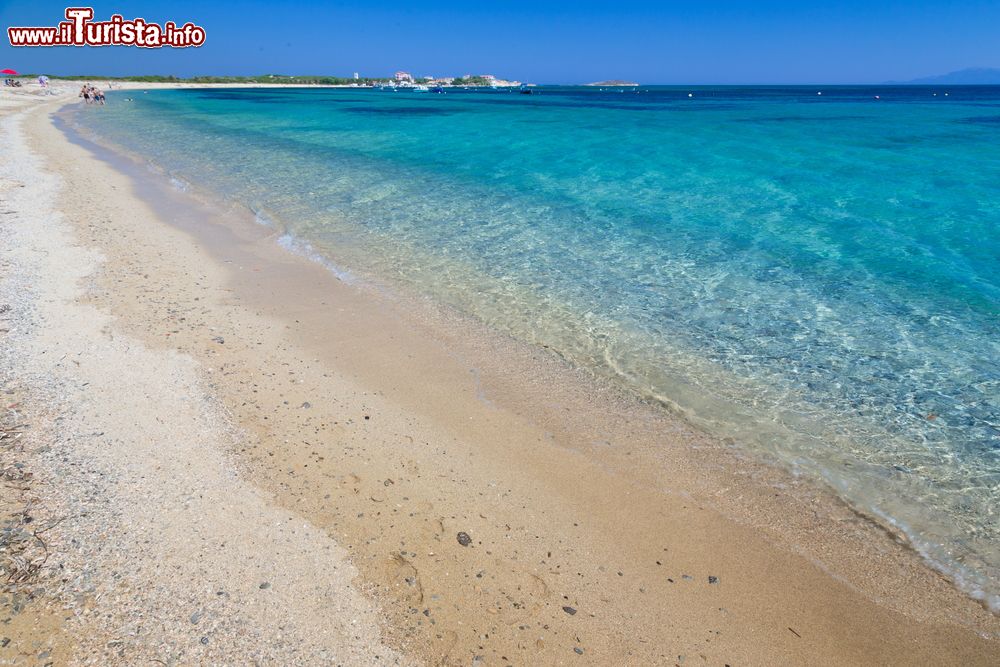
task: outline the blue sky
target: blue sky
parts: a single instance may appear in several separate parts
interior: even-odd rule
[[[819,2],[781,0],[658,2],[623,0],[607,2],[494,0],[490,2],[383,2],[378,0],[337,2],[190,2],[97,2],[94,6],[97,20],[117,13],[159,23],[192,21],[206,28],[208,41],[200,49],[150,51],[125,47],[97,48],[12,49],[6,41],[6,26],[57,24],[67,4],[33,0],[0,1],[0,68],[59,74],[244,74],[281,73],[385,76],[399,69],[436,76],[488,73],[539,83],[576,83],[619,77],[646,83],[860,83],[910,79],[970,67],[1000,67],[1000,1],[911,0]]]

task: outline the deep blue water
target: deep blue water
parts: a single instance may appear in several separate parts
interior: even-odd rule
[[[685,414],[689,420],[829,482],[855,505],[907,530],[917,547],[977,595],[1000,592],[1000,137],[1000,87],[882,87],[625,88],[539,88],[531,96],[502,91],[450,91],[444,94],[355,90],[196,90],[114,94],[106,108],[83,108],[79,121],[106,138],[147,156],[179,180],[201,184],[249,206],[286,231],[290,244],[309,247],[345,270],[406,284],[529,342],[544,344],[571,360]]]

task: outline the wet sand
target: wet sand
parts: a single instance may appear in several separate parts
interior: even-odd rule
[[[36,105],[12,122],[59,188],[50,203],[63,215],[39,217],[25,243],[63,243],[92,257],[74,272],[23,257],[21,263],[63,290],[46,303],[62,318],[46,331],[47,354],[75,354],[65,327],[125,346],[107,350],[93,376],[87,429],[108,433],[107,420],[120,419],[117,448],[133,457],[103,462],[131,492],[135,523],[163,519],[157,548],[139,548],[111,534],[93,579],[105,586],[119,558],[141,563],[169,557],[181,568],[203,569],[205,582],[236,578],[253,594],[249,569],[185,548],[184,497],[168,492],[178,465],[211,502],[199,504],[200,521],[269,536],[258,552],[261,566],[287,572],[276,609],[308,638],[319,608],[311,591],[333,570],[288,561],[288,552],[325,544],[337,555],[331,562],[351,574],[344,590],[352,604],[323,615],[355,665],[399,658],[427,664],[833,664],[991,664],[1000,650],[998,619],[958,591],[894,536],[847,508],[829,493],[694,430],[681,421],[569,367],[553,354],[519,344],[424,300],[374,283],[346,284],[321,266],[286,252],[252,216],[173,189],[167,179],[52,125],[55,102]],[[226,652],[195,640],[172,654],[181,663],[221,658],[239,663],[269,640],[263,617],[247,619],[260,633],[226,633]],[[87,631],[116,634],[157,600],[124,602],[110,594],[97,603]],[[174,638],[215,595],[207,584],[186,605],[161,611],[163,635]],[[147,430],[130,430],[123,415],[162,424],[166,432],[191,433],[185,447],[151,448]],[[120,657],[155,655],[155,632],[129,634]],[[79,662],[90,659],[77,620],[64,623],[70,649]],[[366,622],[363,641],[337,634],[351,608]],[[321,663],[323,647],[304,644],[295,661]],[[148,372],[162,362],[184,367],[161,382]],[[56,476],[42,456],[32,464],[37,474]],[[221,629],[235,609],[219,607],[215,615]],[[157,401],[135,400],[153,381]],[[140,362],[121,351],[138,347],[150,356]],[[297,528],[275,533],[276,516]],[[26,398],[42,392],[23,381]]]

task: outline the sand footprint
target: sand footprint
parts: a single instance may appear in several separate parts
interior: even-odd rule
[[[401,554],[395,554],[386,564],[386,571],[387,577],[392,583],[394,594],[410,606],[416,608],[420,608],[424,600],[424,593],[418,570],[410,561]]]
[[[499,616],[503,622],[510,625],[524,623],[539,613],[545,606],[550,590],[544,579],[534,573],[515,569],[504,575],[500,580],[499,594],[501,603]]]

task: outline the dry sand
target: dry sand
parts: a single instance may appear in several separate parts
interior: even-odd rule
[[[73,91],[64,96],[0,95],[0,230],[2,374],[5,412],[0,450],[7,485],[0,510],[8,521],[3,568],[25,576],[4,595],[1,660],[94,664],[505,664],[552,665],[996,664],[1000,649],[999,620],[924,565],[906,546],[814,485],[757,462],[567,367],[555,356],[517,344],[421,300],[368,285],[346,285],[318,265],[285,252],[241,211],[221,210],[116,157],[68,141],[49,116]]]

